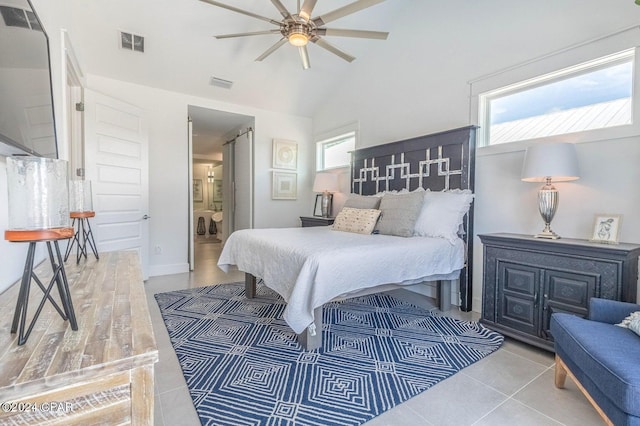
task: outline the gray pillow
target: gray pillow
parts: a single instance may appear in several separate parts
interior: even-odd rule
[[[361,209],[378,209],[381,201],[381,197],[371,196],[364,196],[356,194],[350,194],[345,202],[344,207],[354,208]]]
[[[376,229],[381,234],[405,237],[413,236],[414,226],[422,207],[424,200],[424,191],[414,192],[406,194],[385,194],[382,198],[379,208],[381,214]]]

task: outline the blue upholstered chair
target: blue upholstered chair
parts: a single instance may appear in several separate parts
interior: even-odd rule
[[[626,425],[640,425],[640,336],[627,328],[614,326],[632,313],[640,310],[640,305],[603,299],[592,298],[590,302],[589,318],[585,319],[570,314],[554,313],[551,319],[551,332],[553,336],[556,355],[555,386],[563,389],[566,376],[570,376],[603,418],[607,424],[619,426]]]

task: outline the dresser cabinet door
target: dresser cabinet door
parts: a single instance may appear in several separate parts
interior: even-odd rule
[[[497,271],[497,315],[496,322],[500,324],[525,333],[535,335],[539,335],[540,314],[538,303],[541,269],[516,263],[499,261]]]
[[[588,313],[589,298],[599,296],[596,292],[596,288],[600,287],[600,276],[596,274],[581,273],[577,271],[569,271],[545,270],[543,288],[544,288],[543,303],[543,324],[542,337],[551,340],[553,340],[549,331],[551,315],[555,312],[559,312],[570,313],[582,317],[586,317]]]

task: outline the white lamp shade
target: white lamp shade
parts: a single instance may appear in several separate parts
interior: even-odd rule
[[[538,144],[530,146],[526,151],[522,170],[521,179],[528,182],[544,182],[549,177],[554,182],[570,181],[579,179],[579,171],[577,157],[574,144],[569,143],[550,143],[546,144]]]
[[[319,193],[327,191],[328,192],[338,192],[338,175],[333,173],[321,173],[316,174],[313,187],[313,192]]]

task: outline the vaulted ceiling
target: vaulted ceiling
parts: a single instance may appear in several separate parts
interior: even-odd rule
[[[395,102],[413,94],[405,89],[394,91],[394,86],[407,87],[406,79],[411,78],[411,85],[421,84],[409,70],[424,70],[424,79],[430,79],[444,68],[448,78],[460,80],[460,90],[464,90],[469,79],[500,70],[568,46],[611,33],[640,19],[640,8],[631,0],[571,0],[530,2],[507,0],[486,0],[481,2],[468,0],[388,0],[330,23],[327,27],[382,31],[391,33],[386,41],[327,36],[328,41],[356,57],[355,62],[349,63],[314,44],[309,44],[311,69],[303,71],[296,47],[286,44],[260,63],[254,60],[280,38],[278,34],[216,40],[214,35],[265,30],[275,28],[267,22],[194,0],[66,0],[70,7],[69,32],[84,72],[236,104],[310,117],[333,95],[345,89],[364,76],[378,83]],[[270,0],[219,0],[235,7],[278,20],[282,17]],[[145,54],[119,49],[119,34],[121,30],[145,36]],[[356,0],[318,0],[313,15],[317,16],[352,3]],[[231,89],[210,86],[209,81],[212,76],[234,82]],[[280,0],[291,12],[297,8],[297,0]]]
[[[73,0],[71,38],[78,38],[76,50],[87,72],[127,81],[240,104],[248,104],[255,107],[307,116],[312,115],[318,103],[339,84],[344,75],[353,69],[353,65],[312,43],[308,45],[311,69],[303,70],[297,48],[287,44],[261,62],[255,62],[256,58],[281,38],[278,34],[228,39],[215,39],[214,35],[271,29],[277,28],[267,22],[221,8],[196,0],[120,0],[98,1]],[[329,27],[385,31],[393,31],[393,16],[399,8],[405,6],[404,2],[390,0],[332,22]],[[386,41],[338,37],[326,37],[331,43],[351,54],[361,61],[368,56],[375,55]],[[279,21],[282,17],[271,1],[239,0],[222,0],[228,4]],[[145,36],[145,54],[119,49],[119,30]],[[319,0],[314,10],[314,15],[322,14],[353,2],[353,0]],[[233,82],[233,88],[227,89],[212,86],[208,83],[212,76]],[[296,1],[282,0],[283,4],[292,12],[297,8]]]

